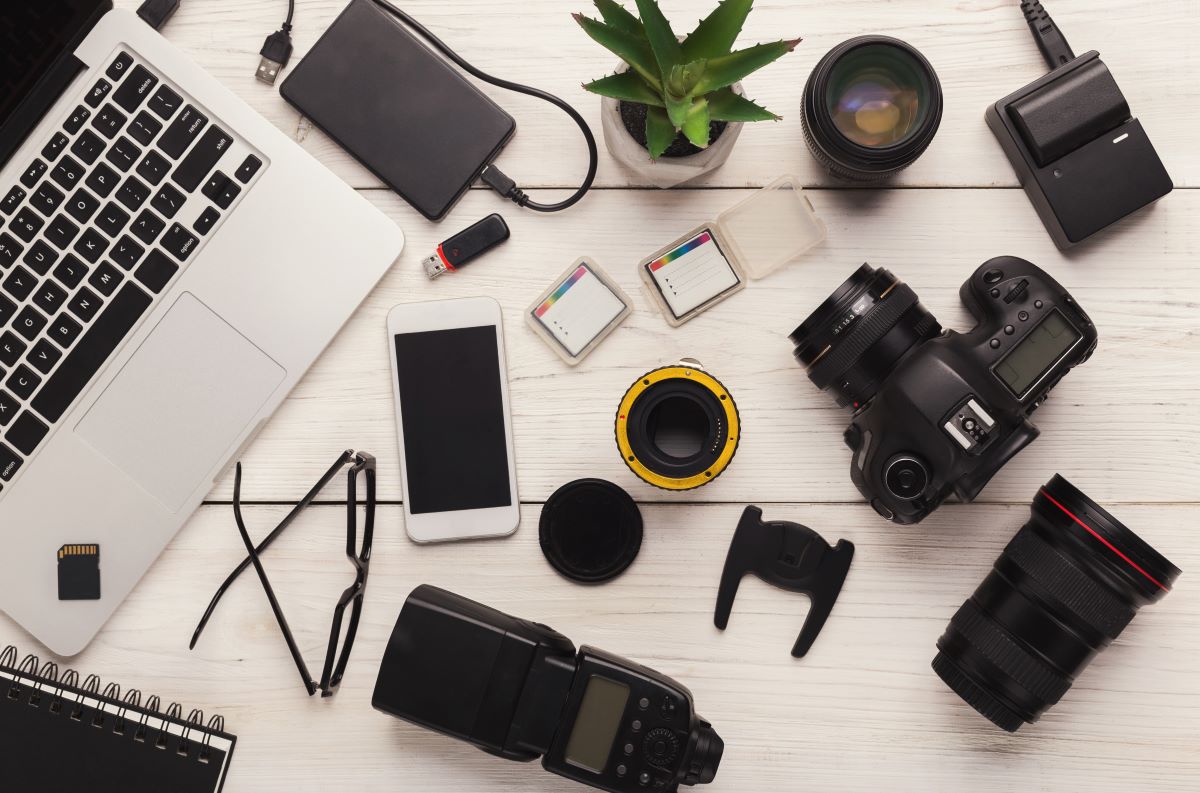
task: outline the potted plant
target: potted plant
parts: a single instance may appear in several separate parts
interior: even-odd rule
[[[735,51],[732,47],[753,5],[753,0],[723,0],[687,37],[678,37],[655,0],[636,0],[638,17],[614,0],[593,0],[603,20],[597,20],[578,14],[573,16],[589,36],[619,57],[623,63],[616,73],[584,85],[584,89],[602,96],[602,124],[607,148],[618,161],[633,168],[656,186],[671,187],[715,169],[727,160],[744,122],[776,120],[780,117],[743,96],[739,81],[794,49],[801,39],[763,44]]]

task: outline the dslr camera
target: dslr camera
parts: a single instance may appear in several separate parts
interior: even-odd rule
[[[797,356],[818,388],[832,392],[838,403],[855,411],[843,438],[852,451],[851,478],[879,515],[899,524],[918,523],[952,493],[962,502],[972,501],[1000,468],[1040,433],[1028,419],[1067,372],[1090,357],[1099,339],[1092,322],[1064,287],[1035,265],[1017,257],[997,257],[981,265],[961,287],[960,298],[978,323],[968,332],[945,331],[912,290],[887,270],[864,264],[790,335]]]
[[[675,791],[680,786],[712,782],[725,747],[713,728],[696,714],[691,693],[682,685],[655,671],[587,646],[578,651],[566,637],[543,625],[513,617],[428,584],[413,591],[402,610],[386,650],[373,696],[374,708],[445,735],[463,740],[502,758],[519,761],[541,760],[545,770],[608,791]]]

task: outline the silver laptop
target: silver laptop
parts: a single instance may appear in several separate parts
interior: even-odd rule
[[[111,10],[110,0],[0,2],[0,430],[0,608],[56,653],[73,656],[86,646],[253,435],[260,428],[399,255],[404,237],[394,224],[131,13]]]

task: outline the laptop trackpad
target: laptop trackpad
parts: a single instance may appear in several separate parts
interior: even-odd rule
[[[284,369],[191,294],[182,295],[76,427],[76,432],[171,511],[177,512],[214,467],[232,452],[231,446],[286,376]]]

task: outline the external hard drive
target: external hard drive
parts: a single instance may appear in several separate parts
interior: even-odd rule
[[[418,41],[402,24],[370,0],[353,0],[280,87],[283,97],[428,219],[440,220],[494,159],[516,130],[513,118],[465,78],[451,64]]]

